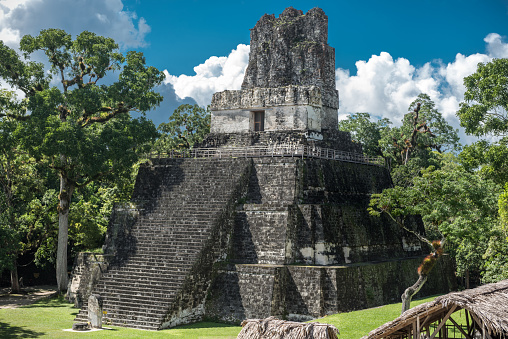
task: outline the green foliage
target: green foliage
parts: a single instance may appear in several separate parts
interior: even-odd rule
[[[490,143],[484,140],[479,141],[469,145],[465,146],[463,151],[459,154],[459,158],[464,167],[471,172],[477,172],[484,177],[494,180],[497,183],[501,185],[508,181],[508,138],[504,138],[494,143]]]
[[[459,143],[458,131],[452,128],[436,108],[434,103],[427,94],[421,93],[409,106],[410,112],[405,115],[401,127],[391,127],[391,122],[387,119],[372,121],[369,113],[358,113],[351,115],[345,120],[339,122],[339,130],[350,131],[353,141],[362,143],[364,154],[372,156],[383,156],[389,165],[393,180],[395,184],[404,187],[410,185],[413,177],[419,175],[421,169],[431,166],[439,166],[439,162],[436,151],[440,152],[459,151],[461,147]]]
[[[364,154],[370,156],[383,156],[384,154],[379,142],[381,139],[390,129],[391,122],[385,118],[372,122],[369,113],[356,113],[347,116],[349,117],[345,120],[341,120],[338,124],[339,130],[348,131],[351,133],[352,141],[362,144]]]
[[[488,248],[483,257],[486,261],[485,268],[485,272],[482,278],[483,283],[497,282],[501,280],[508,279],[508,183],[507,183],[504,190],[499,197],[498,203],[499,213],[499,224],[493,228],[493,234],[489,241]]]
[[[502,228],[507,236],[506,240],[508,241],[508,181],[505,186],[504,190],[499,197],[498,203],[499,213],[500,223]]]
[[[22,148],[26,150],[40,163],[46,163],[60,178],[60,189],[58,210],[60,234],[68,234],[68,214],[73,192],[99,180],[113,182],[119,177],[130,178],[133,166],[141,155],[149,151],[150,145],[158,135],[153,123],[145,118],[145,112],[160,104],[162,97],[152,89],[163,81],[165,75],[153,67],[147,67],[142,53],[131,51],[124,56],[118,51],[118,45],[111,39],[84,31],[74,39],[65,31],[58,29],[45,29],[35,37],[28,35],[20,40],[20,49],[25,59],[4,44],[0,44],[0,77],[13,87],[24,92],[25,112],[0,112],[0,117],[12,118],[21,122],[14,135]],[[103,232],[100,225],[93,229],[90,213],[94,213],[95,204],[92,198],[76,206],[82,212],[83,222],[76,223],[80,231],[74,234],[76,243],[86,247],[96,243],[97,239],[81,238],[77,235],[92,233],[100,237]],[[60,237],[58,241],[57,262],[57,280],[60,290],[66,289],[67,265],[67,237]],[[49,72],[45,72],[43,65],[27,61],[30,55],[39,51],[44,53],[50,66]],[[49,235],[41,245],[41,254],[50,253],[53,248],[53,237]],[[133,111],[141,112],[141,118],[133,119],[129,114]],[[57,82],[61,87],[50,86]],[[114,73],[119,77],[115,82]]]
[[[20,126],[20,122],[12,118],[19,114],[23,116],[26,109],[23,102],[18,101],[14,93],[4,90],[0,90],[0,243],[4,244],[0,249],[0,270],[15,268],[15,261],[19,255],[31,250],[36,247],[41,235],[39,228],[32,224],[26,222],[26,216],[31,213],[33,201],[43,193],[44,181],[37,167],[36,161],[20,148],[20,143],[16,136],[16,132]]]
[[[383,134],[382,138],[379,142],[383,150],[386,157],[391,159],[393,172],[394,182],[405,187],[411,179],[413,177],[419,173],[420,169],[432,166],[438,166],[439,162],[436,159],[437,153],[431,151],[435,150],[439,152],[458,151],[461,147],[459,143],[458,130],[453,129],[447,122],[442,115],[435,107],[434,103],[427,94],[421,93],[410,105],[408,109],[410,112],[404,116],[401,127],[395,127]]]
[[[112,39],[99,36],[87,31],[79,34],[73,41],[70,35],[59,29],[42,30],[36,38],[29,35],[23,37],[20,43],[20,49],[26,57],[39,50],[45,52],[51,67],[51,72],[45,76],[32,72],[24,61],[6,46],[2,45],[0,50],[11,58],[0,61],[0,75],[14,86],[25,92],[30,118],[23,126],[17,136],[23,140],[23,146],[31,152],[37,159],[48,158],[51,166],[75,182],[77,186],[84,185],[100,177],[122,173],[136,162],[140,154],[148,150],[148,143],[157,136],[154,125],[145,118],[132,119],[128,113],[134,110],[144,113],[159,103],[163,99],[152,88],[162,82],[164,74],[153,67],[146,67],[144,56],[140,53],[131,51],[124,57],[118,50],[118,46]],[[116,70],[120,71],[117,81],[109,85],[99,84],[108,73]],[[56,87],[49,87],[49,81],[56,76],[62,84],[63,90]],[[14,68],[18,69],[20,74],[7,71]]]
[[[69,237],[72,244],[72,252],[75,253],[92,250],[101,247],[104,242],[104,238],[110,218],[114,203],[122,200],[122,193],[116,185],[105,183],[93,183],[77,191],[73,199],[74,201],[70,209],[69,216],[70,220],[69,225]]]
[[[508,59],[495,59],[488,63],[479,63],[476,73],[464,78],[464,83],[466,90],[464,96],[465,102],[460,103],[460,108],[457,114],[461,122],[461,126],[465,127],[466,133],[480,136],[491,134],[498,136],[506,135],[508,129]]]
[[[482,283],[488,283],[497,282],[508,278],[508,243],[506,240],[506,232],[501,232],[499,229],[498,235],[491,237],[486,251],[483,257],[485,260],[484,272],[482,276]]]
[[[194,144],[201,142],[210,131],[210,112],[208,108],[204,109],[198,105],[183,104],[176,109],[170,117],[168,123],[161,123],[158,128],[160,132],[160,136],[153,146],[153,150],[159,152],[168,152],[169,150],[184,149],[188,149],[192,148]]]
[[[466,171],[457,163],[456,158],[451,154],[440,155],[441,165],[439,169],[432,167],[421,171],[421,176],[414,176],[409,187],[396,186],[392,188],[383,190],[381,194],[372,195],[369,211],[373,215],[379,215],[384,212],[404,227],[407,218],[413,215],[421,215],[427,234],[427,239],[446,239],[445,250],[456,258],[458,274],[462,274],[467,268],[471,271],[480,271],[484,262],[482,256],[485,252],[492,234],[492,226],[496,224],[497,212],[496,204],[500,188],[492,181]]]

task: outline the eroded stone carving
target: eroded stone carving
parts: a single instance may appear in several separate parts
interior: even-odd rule
[[[91,328],[102,328],[103,305],[103,303],[102,298],[98,295],[92,294],[88,299],[88,319]]]
[[[311,9],[304,16],[303,12],[289,7],[277,18],[273,15],[264,15],[251,31],[251,46],[248,65],[241,90],[228,90],[214,94],[211,105],[212,116],[211,133],[246,133],[254,131],[312,131],[320,133],[324,130],[337,130],[338,92],[335,88],[335,50],[327,44],[328,18],[320,8]],[[263,112],[264,125],[261,130],[257,129],[254,123],[256,112]]]

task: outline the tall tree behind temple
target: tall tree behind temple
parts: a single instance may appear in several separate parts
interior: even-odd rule
[[[143,117],[144,113],[160,103],[162,97],[153,91],[154,86],[160,84],[164,77],[163,73],[152,67],[147,67],[142,53],[130,51],[124,57],[118,50],[118,45],[111,39],[84,31],[73,40],[64,30],[49,29],[41,31],[38,36],[23,36],[19,47],[27,59],[32,52],[41,51],[45,54],[50,65],[50,73],[46,72],[42,64],[26,61],[14,51],[0,42],[0,77],[25,94],[29,115],[17,115],[16,119],[24,121],[20,133],[24,147],[38,160],[44,159],[60,178],[59,203],[58,209],[59,221],[57,260],[57,280],[59,292],[67,289],[67,248],[70,204],[74,190],[101,179],[129,175],[132,166],[141,154],[147,150],[147,144],[157,136],[154,124]],[[106,76],[113,77],[116,71],[119,79],[108,86],[104,84]],[[142,117],[134,120],[130,115],[131,110],[143,113]],[[57,80],[61,87],[50,86],[51,80]]]
[[[488,63],[479,63],[476,72],[464,79],[465,90],[464,101],[460,103],[460,108],[457,114],[462,126],[466,128],[466,133],[480,137],[489,137],[491,141],[481,140],[471,145],[467,146],[460,156],[461,162],[469,172],[478,174],[485,178],[489,178],[504,186],[506,190],[500,196],[498,203],[500,216],[499,223],[493,224],[493,229],[495,233],[489,240],[489,246],[484,255],[487,262],[483,278],[483,282],[493,282],[508,278],[508,240],[507,219],[508,201],[507,197],[508,185],[508,59],[495,59]]]
[[[210,131],[210,113],[208,108],[203,108],[198,105],[183,104],[178,107],[169,118],[169,122],[160,124],[158,128],[161,134],[154,145],[153,150],[162,153],[174,150],[190,149],[197,143],[201,142]]]

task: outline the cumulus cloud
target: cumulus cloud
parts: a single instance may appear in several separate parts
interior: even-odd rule
[[[394,59],[388,52],[382,52],[378,55],[373,55],[369,60],[356,62],[357,74],[352,76],[349,71],[340,68],[336,69],[336,79],[340,97],[339,118],[343,119],[349,114],[357,112],[368,112],[376,116],[388,118],[396,124],[400,123],[403,116],[407,111],[409,105],[420,92],[427,93],[436,104],[437,108],[448,120],[453,126],[458,127],[459,123],[455,115],[465,91],[462,78],[474,73],[479,62],[488,62],[494,58],[508,58],[508,45],[499,34],[491,33],[484,40],[486,44],[486,54],[479,53],[468,56],[458,53],[453,62],[445,64],[440,61],[429,62],[420,67],[415,67],[405,58]]]
[[[485,37],[486,54],[465,55],[458,53],[453,61],[446,64],[439,60],[430,61],[422,66],[416,67],[406,58],[394,59],[388,52],[382,52],[378,55],[372,55],[370,59],[357,61],[356,66],[357,71],[355,75],[351,75],[349,70],[337,68],[335,75],[340,98],[339,118],[343,119],[349,114],[357,112],[368,112],[375,116],[388,118],[395,124],[399,124],[411,103],[419,93],[427,93],[436,104],[437,108],[456,128],[460,125],[455,115],[463,98],[464,91],[463,78],[474,73],[479,62],[488,62],[494,58],[508,58],[508,45],[499,34],[492,33]],[[249,46],[239,45],[227,56],[213,56],[194,68],[195,75],[171,75],[166,71],[166,83],[172,84],[176,93],[179,98],[193,98],[200,106],[209,104],[213,93],[227,89],[240,89],[248,59]]]
[[[494,58],[506,58],[508,55],[508,44],[503,42],[502,38],[499,34],[495,33],[490,33],[484,40],[487,44],[487,50],[490,56]]]
[[[210,104],[213,93],[229,89],[240,89],[248,62],[250,46],[242,44],[240,44],[227,56],[220,56],[222,57],[213,56],[209,58],[203,63],[193,68],[196,75],[172,75],[165,69],[166,78],[165,82],[171,84],[179,98],[183,99],[187,97],[193,98],[199,105],[204,106]]]
[[[13,48],[17,46],[21,37],[26,34],[36,35],[41,29],[50,28],[61,28],[74,35],[78,34],[84,30],[90,30],[97,34],[111,37],[123,48],[133,48],[146,46],[145,36],[150,32],[150,27],[144,18],[138,18],[136,13],[124,10],[122,0],[110,0],[106,1],[98,0],[78,1],[56,0],[0,0],[0,39]]]

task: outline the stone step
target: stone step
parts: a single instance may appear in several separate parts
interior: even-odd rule
[[[170,258],[162,256],[153,256],[155,255],[146,256],[138,254],[125,261],[114,266],[110,266],[109,272],[119,271],[127,269],[134,268],[140,265],[150,270],[158,270],[162,273],[166,268],[170,271],[174,268],[188,268],[192,267],[194,263],[187,260],[183,260],[175,261],[174,258]],[[155,265],[156,261],[160,264]],[[151,262],[147,261],[151,259]]]
[[[129,276],[121,274],[123,275],[114,275],[109,277],[109,281],[99,282],[98,285],[102,290],[97,290],[99,294],[103,292],[107,293],[109,289],[125,287],[127,290],[134,286],[138,286],[139,288],[143,288],[148,291],[157,289],[161,291],[164,291],[179,287],[185,280],[185,275],[169,277],[151,277]]]
[[[104,280],[106,283],[106,279],[138,279],[141,281],[153,281],[170,282],[174,280],[181,280],[188,272],[180,271],[182,272],[169,271],[171,272],[165,272],[161,270],[148,269],[147,267],[129,267],[124,270],[109,272],[104,275]]]
[[[135,310],[139,308],[152,308],[147,312],[159,312],[169,306],[176,294],[176,291],[168,292],[166,297],[157,295],[153,297],[148,298],[142,295],[136,295],[129,292],[116,291],[110,291],[104,292],[103,300],[104,306],[111,310],[119,308],[120,306]]]
[[[162,273],[159,271],[149,271],[144,269],[130,268],[127,270],[110,273],[108,271],[107,275],[104,275],[104,283],[107,285],[110,281],[119,282],[124,281],[126,284],[136,278],[138,282],[153,281],[154,283],[167,284],[183,281],[188,272],[180,272]],[[105,280],[108,279],[109,281]]]
[[[110,304],[108,305],[113,305],[118,302],[123,304],[128,303],[133,303],[132,307],[140,307],[144,305],[154,305],[165,304],[167,301],[172,299],[176,294],[176,290],[170,291],[169,289],[165,292],[158,291],[152,292],[145,288],[139,287],[139,291],[137,291],[132,288],[121,287],[125,289],[120,290],[108,287],[108,293],[103,299],[108,301]]]
[[[199,252],[202,247],[205,243],[208,240],[209,236],[201,236],[201,238],[188,236],[180,239],[179,242],[164,241],[153,237],[146,237],[137,241],[136,246],[136,253],[149,253],[153,252],[165,254],[169,257],[172,254],[179,254]],[[187,246],[184,244],[187,243]]]
[[[163,259],[149,258],[132,258],[121,267],[123,268],[115,268],[114,270],[110,270],[111,272],[122,271],[126,271],[144,269],[151,271],[169,275],[174,273],[186,271],[192,267],[194,263],[169,263],[168,260]]]
[[[189,261],[195,259],[199,254],[198,250],[194,253],[188,252],[186,253],[178,251],[176,252],[169,249],[153,249],[143,248],[142,253],[136,251],[135,257],[140,258],[148,259],[149,258],[159,259],[165,261],[169,265],[175,265],[184,264]]]
[[[152,286],[146,287],[132,284],[129,286],[128,284],[122,285],[122,283],[114,284],[109,282],[108,287],[102,286],[96,290],[107,296],[105,298],[120,300],[131,300],[136,302],[137,306],[136,307],[140,306],[149,301],[160,303],[166,302],[175,296],[177,290],[181,287],[181,283],[176,283],[173,285],[160,286],[156,287]]]
[[[211,233],[211,227],[204,227],[193,229],[186,228],[186,230],[166,230],[162,229],[158,231],[152,228],[137,228],[133,231],[134,235],[138,241],[145,239],[151,239],[160,240],[160,243],[172,243],[176,245],[182,243],[181,239],[195,238],[200,239],[206,239]],[[157,238],[154,237],[157,235]]]

